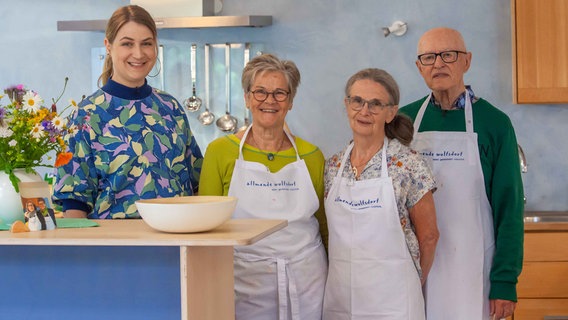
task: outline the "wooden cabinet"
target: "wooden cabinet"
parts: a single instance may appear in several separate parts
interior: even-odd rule
[[[568,103],[568,0],[511,0],[513,72],[513,99],[515,103],[539,104],[558,103]]]
[[[519,301],[513,319],[518,320],[568,319],[568,231],[561,231],[529,230],[525,232],[524,257],[523,270],[517,287]]]

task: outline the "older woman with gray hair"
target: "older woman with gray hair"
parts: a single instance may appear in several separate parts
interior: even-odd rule
[[[263,54],[252,59],[245,67],[242,74],[242,83],[246,106],[252,112],[252,123],[246,130],[219,138],[209,144],[205,154],[201,175],[199,190],[200,195],[228,195],[238,197],[238,203],[232,218],[286,219],[289,226],[251,246],[236,247],[234,259],[235,273],[236,319],[256,320],[275,319],[321,319],[324,288],[327,271],[327,260],[321,234],[326,235],[326,223],[323,208],[323,181],[324,158],[319,148],[285,130],[285,118],[293,106],[293,102],[300,80],[300,73],[293,61],[281,60],[273,54]]]
[[[328,159],[325,168],[325,204],[329,233],[329,271],[326,285],[323,320],[352,319],[400,319],[417,320],[424,319],[424,302],[421,285],[425,280],[432,264],[438,236],[432,192],[436,189],[432,173],[420,155],[408,147],[413,137],[413,128],[410,119],[397,113],[400,96],[398,86],[393,77],[384,70],[369,68],[355,73],[346,84],[344,102],[348,120],[352,131],[352,141],[342,150]]]

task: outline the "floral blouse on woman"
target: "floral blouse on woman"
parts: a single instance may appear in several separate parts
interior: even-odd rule
[[[122,218],[139,218],[134,201],[141,199],[190,195],[197,191],[202,160],[202,154],[193,136],[186,116],[178,101],[167,93],[154,89],[146,84],[139,88],[130,88],[110,80],[107,84],[79,104],[79,109],[73,116],[72,125],[76,126],[76,132],[69,142],[69,147],[73,157],[69,163],[56,169],[56,183],[54,187],[54,200],[63,203],[63,208],[88,208],[88,218],[99,219]]]
[[[413,207],[429,190],[435,190],[435,184],[434,177],[425,160],[415,151],[403,145],[397,139],[390,139],[386,153],[387,159],[388,175],[392,180],[401,226],[404,232],[406,241],[411,255],[419,275],[421,275],[419,244],[410,219],[408,208]],[[343,150],[327,159],[325,169],[325,196],[326,198],[339,168],[347,146]],[[381,177],[382,148],[373,156],[361,173],[359,179],[366,180]],[[355,177],[349,156],[341,177],[355,180]]]

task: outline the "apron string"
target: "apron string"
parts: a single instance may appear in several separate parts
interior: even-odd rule
[[[300,308],[298,292],[295,277],[289,265],[290,259],[279,257],[266,257],[248,253],[241,253],[235,252],[235,257],[248,261],[272,261],[277,263],[277,279],[279,303],[279,320],[287,320],[288,295],[286,293],[288,287],[292,317],[292,320],[300,320]],[[294,257],[294,261],[302,261],[304,258],[309,256],[322,245],[321,240],[318,244],[303,251]]]
[[[469,91],[465,89],[465,109],[464,107],[465,120],[466,132],[473,133],[473,117],[472,106]],[[431,99],[432,93],[430,93],[425,100],[422,105],[418,112],[414,121],[414,135],[416,136],[424,115],[426,109]]]
[[[387,137],[385,135],[382,148],[381,171],[381,177],[388,177],[387,165],[386,156],[386,150],[388,147],[389,142]],[[342,176],[345,165],[348,157],[354,145],[354,142],[351,142],[349,146],[347,148],[343,156],[340,166],[336,175],[336,178]]]
[[[277,280],[278,284],[279,316],[279,320],[288,320],[288,296],[286,292],[287,283],[288,285],[292,318],[291,320],[300,320],[299,301],[298,293],[295,279],[288,262],[287,259],[281,258],[276,259],[278,273]]]
[[[247,136],[253,125],[251,124],[245,131],[239,145],[239,160],[243,160],[244,158],[242,152],[243,147]],[[290,141],[295,151],[297,160],[299,161],[300,159],[299,153],[297,147],[295,143],[295,141],[291,135],[287,130],[284,130],[284,132]]]
[[[285,259],[281,258],[276,258],[277,268],[277,280],[279,308],[279,320],[287,320],[287,307],[288,301],[286,291],[286,276],[287,278],[286,267],[287,263]]]

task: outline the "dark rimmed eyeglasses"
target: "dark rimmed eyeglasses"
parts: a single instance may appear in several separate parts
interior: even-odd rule
[[[359,111],[363,109],[364,105],[366,104],[370,113],[377,114],[384,109],[391,106],[395,105],[391,103],[386,104],[382,103],[379,99],[366,100],[358,96],[349,96],[345,99],[347,99],[347,103],[351,109],[355,111]]]
[[[467,54],[467,52],[456,50],[447,50],[449,51],[444,51],[437,53],[427,53],[419,55],[417,57],[421,64],[427,66],[435,64],[437,56],[440,56],[443,62],[448,63],[452,63],[457,61],[459,54]]]
[[[286,100],[289,96],[289,92],[282,90],[277,90],[270,92],[267,91],[263,89],[257,89],[253,91],[249,91],[257,101],[262,102],[263,102],[267,99],[269,95],[272,95],[274,100],[278,102],[282,102]]]

